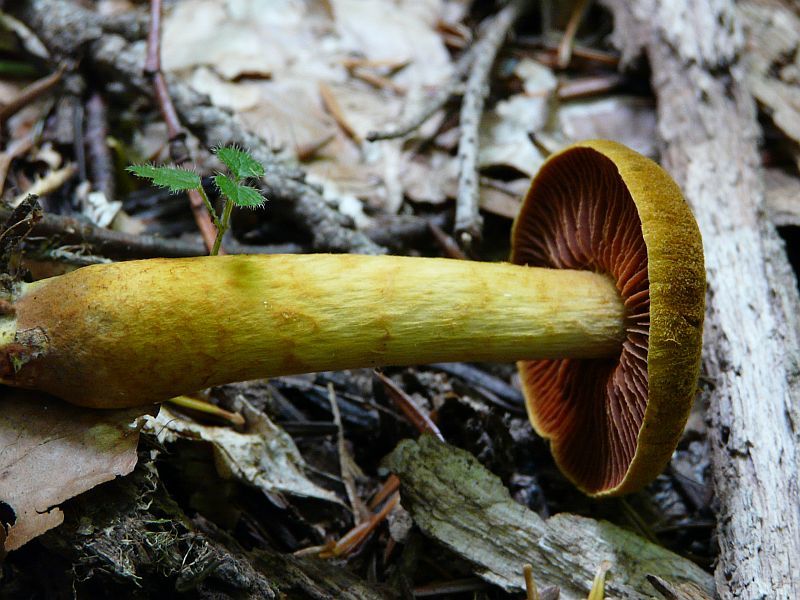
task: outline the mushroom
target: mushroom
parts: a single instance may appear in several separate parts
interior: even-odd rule
[[[0,381],[10,385],[38,389],[83,406],[116,408],[160,401],[216,384],[296,373],[384,365],[402,365],[446,361],[519,361],[532,423],[551,443],[560,468],[583,490],[592,494],[622,493],[640,487],[659,472],[673,450],[689,409],[698,372],[704,287],[700,233],[675,184],[658,165],[613,142],[594,141],[578,144],[550,158],[533,182],[513,231],[512,265],[429,258],[341,255],[230,256],[148,260],[89,266],[59,277],[18,285],[0,307]]]
[[[513,228],[511,262],[560,269],[585,269],[612,277],[625,307],[625,339],[614,353],[600,359],[580,360],[570,357],[517,362],[530,420],[538,434],[550,440],[553,455],[561,471],[579,488],[590,495],[617,495],[640,489],[660,473],[674,451],[689,414],[699,373],[705,290],[705,278],[702,243],[698,227],[675,182],[655,163],[618,143],[598,140],[579,143],[550,158],[534,178]]]

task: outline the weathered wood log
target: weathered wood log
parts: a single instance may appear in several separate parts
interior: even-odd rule
[[[570,514],[559,514],[545,520],[512,499],[499,478],[486,469],[469,453],[440,442],[432,436],[426,435],[416,441],[406,440],[399,445],[387,460],[387,466],[400,477],[402,503],[410,512],[415,523],[425,534],[471,562],[480,577],[511,592],[524,590],[523,567],[526,563],[533,565],[536,584],[543,587],[557,586],[563,600],[586,599],[598,566],[605,561],[612,563],[604,588],[609,597],[635,600],[653,597],[653,590],[647,576],[654,575],[682,588],[695,590],[700,598],[713,592],[713,578],[690,561],[613,524]]]
[[[704,358],[713,466],[713,479],[719,502],[717,534],[721,552],[715,574],[718,593],[724,598],[800,598],[800,579],[796,574],[800,550],[799,471],[800,465],[800,367],[797,320],[800,309],[796,281],[773,225],[764,218],[764,186],[757,148],[758,137],[755,104],[745,86],[741,57],[746,50],[732,1],[705,2],[652,0],[603,0],[615,16],[615,38],[628,62],[644,49],[651,64],[658,105],[659,133],[663,141],[663,163],[681,186],[694,211],[704,238],[709,288]]]

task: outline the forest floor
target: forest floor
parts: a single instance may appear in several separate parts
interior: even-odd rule
[[[651,59],[633,55],[615,3],[436,0],[176,1],[96,0],[0,0],[0,178],[3,266],[13,276],[41,279],[88,265],[135,259],[206,255],[215,229],[197,195],[155,189],[125,170],[134,163],[183,165],[197,172],[214,204],[220,202],[212,178],[222,167],[213,150],[227,145],[245,149],[266,168],[257,185],[268,200],[260,210],[235,209],[222,251],[231,254],[343,252],[500,261],[509,257],[511,228],[526,188],[548,156],[578,139],[612,138],[673,169],[696,213],[698,201],[673,142],[661,89],[669,63],[643,42]],[[214,414],[178,404],[110,411],[76,408],[42,395],[0,390],[0,516],[6,553],[0,571],[0,598],[132,597],[141,598],[549,598],[654,597],[692,599],[736,596],[735,529],[725,529],[732,506],[717,451],[725,414],[714,394],[729,394],[717,355],[707,350],[695,405],[667,470],[641,492],[600,500],[582,494],[559,472],[546,442],[531,429],[514,364],[452,363],[296,375],[214,387],[199,396],[222,411]],[[740,3],[734,15],[748,52],[737,83],[758,101],[756,170],[766,184],[757,216],[782,235],[779,264],[800,264],[800,170],[798,13],[785,4],[753,1]],[[718,234],[698,216],[709,256]],[[529,563],[539,596],[526,589],[524,565]],[[787,270],[786,295],[797,297],[796,280]],[[712,255],[709,285],[715,291],[720,281]],[[767,20],[773,34],[773,49],[762,42]],[[162,18],[154,32],[151,10]]]

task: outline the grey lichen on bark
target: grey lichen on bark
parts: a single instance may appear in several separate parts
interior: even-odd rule
[[[742,57],[747,51],[733,2],[722,0],[708,2],[641,0],[632,3],[615,0],[603,0],[615,17],[615,40],[628,60],[645,50],[651,65],[658,104],[659,133],[663,142],[663,164],[681,186],[703,233],[709,289],[705,336],[704,365],[713,466],[713,479],[719,503],[716,532],[721,552],[715,574],[718,594],[724,598],[800,598],[800,579],[796,575],[800,545],[799,480],[800,462],[800,409],[796,400],[800,397],[800,350],[797,337],[797,316],[800,312],[797,283],[773,224],[765,216],[765,195],[758,149],[759,134],[755,104],[745,85]]]
[[[559,586],[563,600],[587,598],[597,566],[606,559],[613,563],[605,586],[608,597],[636,599],[653,598],[653,589],[646,576],[653,575],[677,584],[688,583],[709,595],[713,590],[713,578],[693,563],[610,523],[568,514],[557,515],[546,520],[513,500],[499,479],[467,452],[442,443],[426,434],[417,442],[409,440],[401,443],[387,460],[387,466],[401,478],[401,501],[423,533],[472,562],[479,576],[509,592],[524,591],[523,568],[525,563],[533,564],[537,586]]]

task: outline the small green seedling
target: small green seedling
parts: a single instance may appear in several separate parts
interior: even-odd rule
[[[233,205],[249,208],[262,207],[266,199],[257,188],[243,183],[250,179],[264,177],[265,168],[246,151],[233,147],[219,147],[213,151],[229,170],[229,175],[219,173],[214,176],[214,182],[224,200],[221,218],[217,213],[203,189],[200,176],[193,171],[181,167],[145,165],[132,165],[126,169],[139,177],[148,179],[156,186],[166,188],[173,192],[196,190],[200,194],[217,230],[217,235],[210,255],[217,255],[224,235],[229,227]]]

